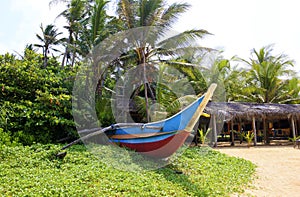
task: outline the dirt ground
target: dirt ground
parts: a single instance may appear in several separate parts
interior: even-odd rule
[[[257,147],[226,147],[216,148],[221,152],[233,156],[243,158],[251,161],[258,166],[256,175],[257,177],[252,184],[251,188],[246,189],[245,193],[237,196],[241,196],[274,197],[283,197],[287,196],[292,197],[300,197],[300,149],[296,148],[293,148],[293,146],[259,146]]]

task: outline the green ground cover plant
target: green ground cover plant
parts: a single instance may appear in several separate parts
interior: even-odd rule
[[[70,148],[65,158],[61,159],[56,158],[55,154],[60,151],[61,145],[46,145],[37,144],[30,146],[14,146],[0,145],[0,194],[3,196],[228,196],[232,193],[241,193],[253,178],[255,167],[252,163],[243,159],[231,157],[227,156],[207,147],[195,147],[186,149],[184,153],[165,167],[150,171],[142,171],[132,172],[119,170],[105,164],[81,145],[77,145]]]

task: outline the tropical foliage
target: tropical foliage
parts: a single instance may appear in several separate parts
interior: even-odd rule
[[[31,144],[34,142],[42,142],[44,143],[55,142],[60,139],[68,137],[74,137],[74,125],[71,113],[71,96],[73,77],[76,71],[67,69],[62,70],[58,68],[58,63],[55,59],[49,58],[47,69],[44,69],[44,64],[43,57],[33,51],[27,50],[25,53],[24,59],[20,60],[9,54],[4,55],[0,55],[0,85],[1,89],[0,94],[0,106],[1,110],[0,119],[0,126],[4,131],[12,136],[13,140],[18,141],[24,144]]]
[[[259,51],[253,49],[252,54],[254,57],[249,59],[251,61],[243,60],[248,66],[248,68],[245,76],[246,82],[243,93],[242,98],[247,101],[263,103],[287,103],[295,101],[299,101],[299,87],[297,84],[298,79],[295,77],[295,73],[290,69],[293,65],[293,61],[289,59],[286,55],[282,54],[278,55],[272,55],[272,46],[262,47]]]
[[[204,57],[205,62],[202,64],[200,59],[200,70],[205,77],[206,83],[210,84],[215,82],[218,86],[214,94],[214,99],[221,102],[226,101],[232,101],[237,99],[237,95],[244,85],[243,81],[244,81],[243,74],[244,76],[244,71],[238,68],[237,69],[237,65],[233,66],[233,64],[235,57],[229,60],[228,59],[224,59],[222,55],[218,52],[214,52],[206,55],[210,57]]]
[[[154,0],[150,1],[144,0],[135,0],[131,1],[127,0],[120,0],[118,6],[117,12],[120,20],[124,23],[124,29],[130,29],[140,27],[147,27],[152,26],[156,28],[146,30],[150,32],[145,32],[152,36],[150,41],[143,40],[139,41],[141,44],[124,55],[127,58],[121,57],[127,65],[129,61],[134,66],[147,66],[153,68],[146,68],[150,70],[141,74],[141,78],[144,78],[144,83],[139,90],[136,90],[136,95],[143,92],[145,102],[139,99],[137,103],[141,103],[145,106],[143,114],[147,117],[146,122],[151,121],[149,108],[150,104],[160,99],[156,96],[164,92],[158,92],[157,85],[149,83],[154,80],[150,77],[149,72],[150,71],[155,72],[157,65],[164,65],[176,67],[185,66],[184,62],[177,60],[181,58],[184,50],[188,51],[191,48],[200,50],[204,50],[204,48],[193,45],[197,39],[201,38],[210,33],[205,30],[189,30],[170,37],[166,37],[179,15],[187,11],[189,5],[185,3],[175,3],[165,7],[165,2],[162,0]],[[186,71],[186,73],[191,73],[193,72],[191,68],[181,69],[181,71]],[[120,66],[124,68],[126,66],[122,65]],[[165,103],[166,106],[171,103]],[[156,94],[151,93],[156,91]]]

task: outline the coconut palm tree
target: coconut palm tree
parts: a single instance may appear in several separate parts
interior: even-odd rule
[[[58,52],[59,50],[53,47],[61,43],[61,39],[56,38],[63,33],[58,31],[53,24],[47,25],[45,29],[44,28],[42,24],[41,24],[40,28],[42,32],[42,35],[36,34],[37,37],[42,44],[35,44],[33,45],[39,48],[42,48],[43,58],[44,63],[43,64],[44,68],[48,67],[47,66],[48,58],[48,54],[50,54],[51,50]]]
[[[207,50],[206,48],[195,45],[195,41],[202,38],[206,35],[211,34],[207,31],[202,29],[196,30],[190,30],[165,38],[163,37],[171,30],[174,23],[178,19],[179,15],[187,11],[190,5],[186,3],[175,3],[165,7],[166,4],[164,0],[119,0],[117,12],[120,20],[124,22],[124,29],[129,29],[141,27],[147,27],[151,26],[155,28],[145,32],[148,36],[152,36],[152,42],[150,43],[139,39],[138,43],[141,44],[125,55],[128,58],[130,58],[133,65],[149,66],[153,66],[157,64],[163,63],[170,66],[191,66],[191,64],[181,61],[176,61],[182,58],[184,53],[191,49],[196,50]],[[148,108],[148,96],[152,95],[150,85],[146,80],[148,72],[141,73],[145,80],[144,86],[139,86],[143,89],[146,103],[146,111]],[[147,117],[149,117],[149,112],[147,111]]]
[[[229,101],[238,100],[240,92],[243,87],[244,81],[243,75],[244,71],[237,66],[239,65],[232,65],[235,61],[236,57],[235,56],[230,59],[225,59],[219,51],[209,53],[203,57],[199,61],[201,66],[200,69],[205,78],[207,84],[215,83],[218,84],[217,88],[214,94],[215,101]]]
[[[119,0],[117,12],[119,15],[120,20],[124,22],[124,28],[127,29],[136,28],[145,26],[152,26],[156,29],[152,38],[154,42],[160,39],[171,30],[173,25],[178,18],[180,14],[186,12],[190,5],[185,3],[175,3],[171,5],[166,7],[166,4],[164,0]],[[189,48],[201,50],[205,47],[200,47],[192,46],[197,39],[202,38],[206,35],[211,34],[207,31],[202,29],[199,30],[189,30],[170,37],[160,42],[155,46],[139,46],[134,50],[135,54],[135,58],[137,65],[146,62],[148,63],[151,58],[155,56],[157,57],[168,56],[179,57],[183,55],[183,50],[189,50]],[[163,61],[161,58],[159,61]],[[168,64],[168,61],[164,62]],[[167,58],[163,59],[167,60]],[[174,60],[172,63],[174,64]]]
[[[80,22],[84,16],[85,14],[86,3],[84,1],[80,0],[73,0],[67,4],[67,9],[65,10],[56,17],[63,17],[67,20],[67,25],[63,27],[68,30],[68,36],[64,41],[65,48],[65,52],[63,53],[62,64],[61,62],[62,67],[64,67],[66,63],[71,62],[71,66],[73,66],[78,52],[77,47],[77,43],[79,31],[81,26]],[[51,3],[57,3],[56,1],[52,1]]]
[[[52,5],[56,3],[61,2],[67,3],[67,9],[57,16],[60,17],[64,17],[67,21],[68,25],[65,26],[69,33],[68,38],[65,39],[65,50],[62,62],[62,67],[66,62],[71,61],[71,65],[73,66],[76,58],[84,57],[90,52],[92,48],[108,36],[112,32],[108,29],[111,28],[108,24],[115,19],[115,17],[111,17],[106,14],[106,6],[108,2],[107,0],[54,0],[49,3]]]
[[[246,86],[244,89],[244,100],[261,103],[280,103],[285,101],[289,95],[286,94],[285,88],[287,80],[284,77],[292,76],[295,72],[290,69],[293,65],[293,61],[283,54],[275,56],[271,54],[272,50],[272,46],[262,47],[259,51],[253,49],[252,53],[253,57],[249,61],[242,59],[248,66],[248,70],[246,77]]]
[[[109,31],[106,26],[109,20],[109,17],[106,12],[106,6],[109,2],[106,0],[94,0],[93,3],[89,4],[91,6],[87,9],[89,10],[84,20],[81,20],[81,27],[80,36],[79,40],[82,54],[84,56],[88,54],[92,49],[95,46],[105,39],[109,34]]]

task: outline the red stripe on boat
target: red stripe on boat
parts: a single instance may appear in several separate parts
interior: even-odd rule
[[[118,145],[131,149],[148,156],[158,158],[166,158],[170,156],[178,150],[183,144],[189,135],[191,133],[186,131],[182,130],[184,131],[178,131],[178,133],[163,140],[157,141],[158,142],[140,143],[135,144],[127,143],[121,143]]]

